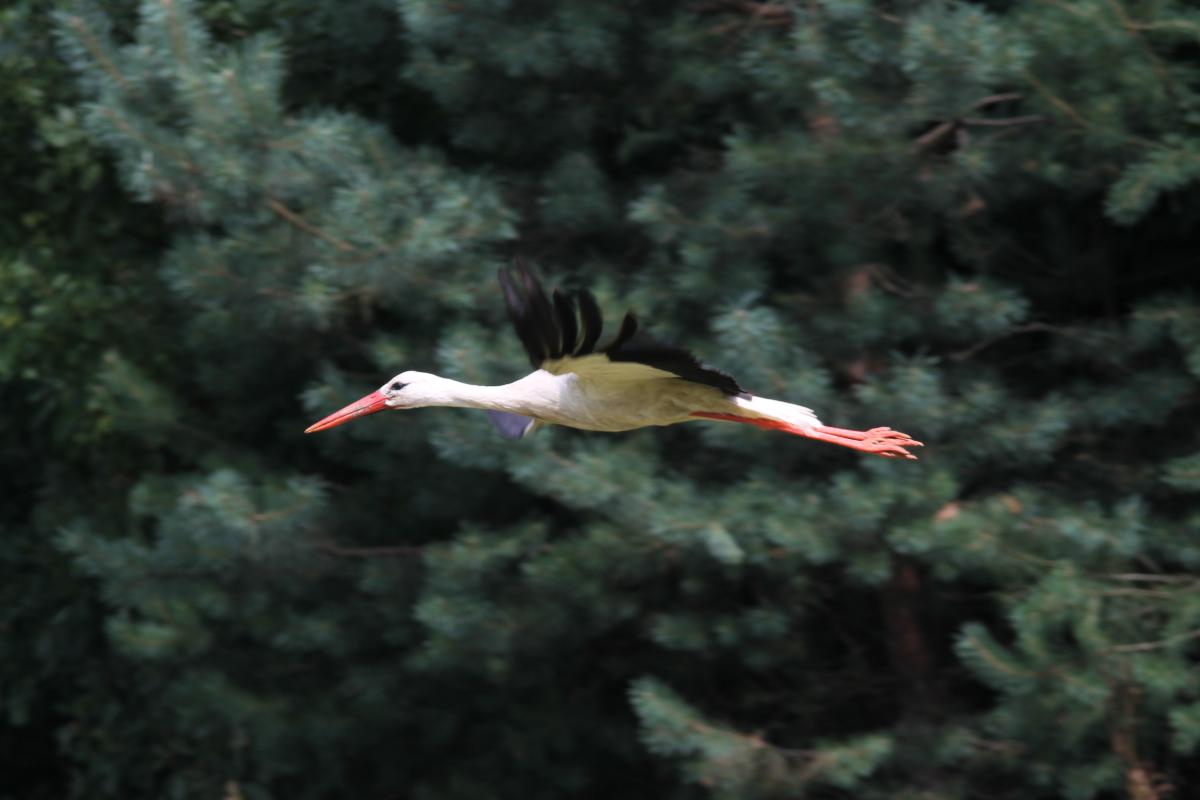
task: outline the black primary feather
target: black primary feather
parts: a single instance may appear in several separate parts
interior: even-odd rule
[[[570,298],[556,288],[552,296],[561,338],[561,349],[563,354],[575,354],[578,342],[578,332],[575,307]]]
[[[508,271],[502,268],[499,272],[499,279],[513,326],[528,355],[533,366],[538,367],[545,359],[542,335],[537,329],[534,315],[529,312],[529,306],[521,288]]]
[[[606,350],[607,358],[616,363],[627,362],[638,363],[674,374],[687,381],[714,387],[728,395],[735,396],[750,396],[740,386],[734,378],[720,370],[706,365],[686,350],[661,343],[643,335],[634,337],[619,348]]]
[[[563,353],[561,333],[555,319],[554,310],[538,280],[522,261],[517,261],[518,275],[524,289],[527,307],[533,322],[532,326],[537,332],[542,343],[543,359],[550,359],[562,357]]]
[[[607,345],[602,350],[610,353],[620,349],[626,342],[630,340],[637,331],[638,327],[637,321],[635,316],[630,310],[624,317],[620,328],[615,338]]]
[[[638,363],[673,374],[688,381],[714,387],[729,395],[746,395],[734,378],[701,362],[686,350],[657,342],[638,332],[638,323],[632,312],[627,313],[617,334],[612,341],[597,351],[596,345],[603,328],[601,312],[592,294],[585,289],[577,293],[579,315],[577,324],[575,305],[567,295],[555,289],[552,304],[537,278],[522,260],[514,263],[515,275],[507,269],[500,269],[499,276],[510,317],[533,366],[540,367],[546,361],[571,356],[582,356],[597,352],[607,356],[611,362]]]
[[[578,292],[578,297],[583,334],[583,339],[576,354],[583,355],[592,353],[603,329],[603,323],[602,316],[595,298],[589,290],[583,289]]]

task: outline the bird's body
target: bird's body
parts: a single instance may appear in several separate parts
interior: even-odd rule
[[[669,373],[647,367],[637,369],[622,365],[620,378],[599,380],[571,372],[557,374],[541,368],[514,382],[498,386],[476,386],[421,373],[403,373],[396,378],[408,388],[419,384],[423,387],[406,398],[426,406],[464,407],[498,411],[523,416],[541,424],[551,424],[591,431],[617,432],[652,426],[664,426],[688,421],[702,414],[743,414],[749,417],[761,417],[764,405],[774,402],[760,398],[729,396],[712,387],[685,381]],[[790,414],[795,420],[820,424],[811,411],[795,405],[779,403],[775,413]]]
[[[515,274],[501,271],[501,282],[514,325],[535,369],[525,377],[501,386],[476,386],[421,372],[402,372],[376,391],[311,426],[306,432],[320,431],[377,411],[434,406],[486,409],[503,435],[519,439],[545,423],[605,433],[705,419],[739,422],[820,440],[887,457],[916,458],[905,448],[922,444],[902,433],[885,428],[857,431],[824,426],[810,409],[786,402],[757,397],[743,390],[731,376],[703,364],[686,351],[639,337],[635,318],[627,313],[617,337],[601,349],[596,347],[602,325],[599,310],[589,292],[579,292],[576,302],[555,290],[552,304],[531,272],[519,264]]]
[[[716,389],[698,384],[690,384],[677,378],[653,376],[629,380],[606,380],[582,377],[574,372],[559,374],[540,369],[508,386],[520,393],[526,402],[525,410],[516,412],[542,423],[602,432],[619,432],[643,427],[675,424],[686,420],[691,410],[719,407],[725,399]]]
[[[617,382],[585,379],[574,373],[554,374],[542,368],[516,381],[498,386],[478,386],[418,373],[403,373],[396,379],[410,388],[422,387],[408,395],[403,406],[398,403],[392,407],[411,407],[410,402],[425,406],[443,406],[485,409],[523,416],[541,424],[551,424],[591,431],[615,432],[685,421],[693,410],[725,410],[730,404],[720,392],[710,387],[682,382],[673,377]],[[674,385],[665,388],[663,381],[671,381]]]

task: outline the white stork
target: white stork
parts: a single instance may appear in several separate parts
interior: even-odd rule
[[[636,318],[628,312],[614,340],[597,349],[603,319],[592,293],[583,289],[572,297],[556,289],[550,301],[534,274],[519,260],[514,271],[500,269],[499,277],[513,325],[535,368],[529,375],[503,386],[476,386],[417,371],[401,372],[375,391],[308,427],[306,433],[321,431],[376,412],[434,406],[486,409],[499,432],[507,438],[521,438],[547,423],[587,430],[612,432],[705,419],[738,422],[781,431],[886,457],[917,458],[905,448],[923,445],[906,434],[883,427],[857,431],[823,425],[809,408],[746,393],[733,377],[703,364],[688,352],[638,336]]]

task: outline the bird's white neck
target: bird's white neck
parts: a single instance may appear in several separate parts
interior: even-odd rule
[[[460,407],[502,411],[527,415],[536,411],[539,389],[526,378],[510,384],[498,386],[475,385],[430,375],[418,384],[412,384],[405,388],[401,396],[405,402],[404,407],[438,406],[443,407]]]

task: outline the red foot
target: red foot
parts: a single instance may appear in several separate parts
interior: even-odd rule
[[[694,412],[691,416],[750,424],[767,429],[778,430],[884,457],[917,460],[906,448],[924,446],[921,442],[914,440],[906,434],[886,427],[873,428],[867,431],[858,431],[821,425],[813,428],[796,427],[775,420],[746,417],[738,415],[708,412]]]
[[[826,426],[819,426],[806,433],[802,434],[815,439],[890,458],[899,457],[917,461],[916,456],[909,452],[905,447],[920,447],[924,444],[913,439],[907,434],[884,427],[873,428],[867,431],[856,431]]]

